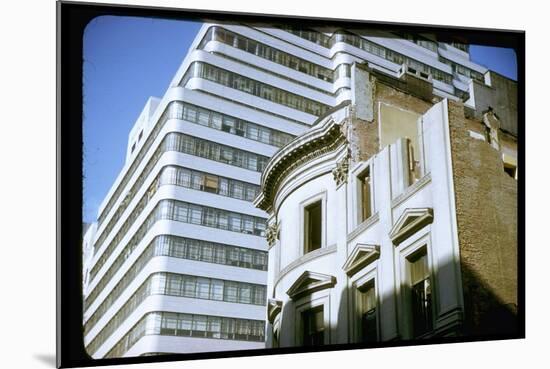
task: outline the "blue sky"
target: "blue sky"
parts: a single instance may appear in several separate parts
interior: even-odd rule
[[[83,125],[84,143],[84,192],[83,221],[88,222],[95,221],[98,208],[124,164],[125,159],[128,134],[143,108],[149,96],[162,97],[200,27],[201,23],[143,18],[103,16],[94,19],[87,25],[84,35],[83,67],[84,109]]]
[[[124,164],[128,134],[149,96],[162,97],[200,27],[201,23],[144,18],[103,16],[94,19],[88,25],[84,34],[83,94],[84,102],[83,132],[84,136],[84,193],[83,222],[91,222],[96,220],[98,207],[110,188]],[[513,50],[472,45],[470,50],[472,60],[512,79],[517,79],[515,54]]]

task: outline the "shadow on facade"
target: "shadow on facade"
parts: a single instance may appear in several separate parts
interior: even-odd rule
[[[418,338],[412,337],[412,320],[410,311],[410,287],[405,284],[400,285],[400,293],[388,294],[378,297],[378,312],[377,323],[380,342],[361,343],[360,313],[354,301],[358,294],[356,288],[344,288],[341,293],[340,305],[337,313],[338,323],[330,327],[331,333],[336,336],[330,340],[339,344],[351,343],[349,348],[359,348],[454,342],[524,338],[524,317],[521,304],[518,308],[518,298],[517,277],[515,285],[495,288],[483,280],[480,275],[463,264],[461,270],[464,307],[462,311],[456,309],[452,315],[456,318],[444,318],[447,312],[433,311],[434,324],[432,331]],[[439,265],[437,275],[432,274],[432,307],[437,306],[441,289],[455,288],[444,276],[452,274],[453,265],[448,263],[443,266]],[[340,321],[349,326],[342,327]]]
[[[461,269],[462,277],[464,310],[453,310],[451,319],[445,318],[446,312],[434,311],[434,323],[432,331],[418,338],[411,338],[411,315],[406,310],[409,306],[405,294],[410,293],[410,289],[404,284],[400,286],[402,297],[396,293],[378,297],[378,315],[377,322],[380,342],[362,343],[360,337],[360,319],[354,300],[358,292],[353,288],[345,288],[341,290],[339,307],[336,313],[337,323],[327,327],[326,331],[330,331],[330,346],[299,347],[299,327],[296,327],[297,318],[294,303],[284,304],[281,314],[282,319],[281,332],[292,332],[292,345],[282,345],[278,351],[282,353],[329,350],[386,347],[408,345],[461,342],[524,338],[524,315],[521,305],[518,306],[518,290],[516,286],[494,289],[475,272],[463,265]],[[437,275],[432,274],[433,282],[432,306],[437,306],[439,291],[449,285],[444,277],[453,268],[449,264],[438,267]],[[267,332],[269,346],[271,343],[271,332]],[[499,296],[507,296],[507,299]]]
[[[477,273],[466,266],[462,265],[461,269],[464,295],[464,306],[465,316],[463,328],[463,335],[473,337],[508,338],[519,338],[524,337],[524,319],[522,307],[518,305],[518,296],[517,273],[515,286],[506,286],[504,291],[496,291],[487,283],[483,281]],[[498,296],[507,295],[507,299]]]

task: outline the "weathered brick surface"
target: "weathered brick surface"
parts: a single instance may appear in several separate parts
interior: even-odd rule
[[[517,182],[504,172],[501,152],[497,151],[488,142],[470,137],[469,130],[485,135],[487,130],[480,120],[468,119],[464,117],[464,105],[449,101],[449,118],[459,244],[465,307],[464,316],[464,335],[511,333],[516,333],[517,280]],[[353,160],[367,160],[380,151],[379,126],[379,106],[380,102],[423,115],[433,104],[393,88],[383,83],[374,82],[373,110],[374,114],[372,122],[355,119],[352,125],[351,146]],[[515,151],[517,144],[515,137],[501,132],[500,137],[501,144]]]
[[[379,126],[379,104],[380,102],[399,107],[400,109],[407,110],[420,114],[423,114],[433,105],[425,101],[397,90],[383,83],[375,82],[374,87],[374,118],[372,122],[355,119],[353,126],[352,142],[352,146],[356,146],[358,150],[357,155],[352,159],[363,161],[368,159],[380,151],[380,142],[378,126]],[[359,139],[353,140],[353,137]]]
[[[449,102],[449,111],[450,131],[459,243],[465,305],[465,334],[482,334],[511,333],[515,332],[515,314],[517,302],[517,182],[504,172],[500,153],[493,148],[486,142],[470,138],[467,130],[476,126],[477,122],[467,120],[464,116],[462,104]]]

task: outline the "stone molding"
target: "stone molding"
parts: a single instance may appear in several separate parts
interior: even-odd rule
[[[308,253],[295,260],[289,264],[276,276],[274,286],[276,286],[283,277],[291,271],[303,264],[314,259],[337,251],[337,245],[333,245],[328,247],[323,247],[314,251]]]
[[[352,241],[360,234],[367,230],[369,228],[376,223],[379,219],[379,213],[377,212],[371,216],[361,223],[351,232],[347,235],[347,241],[348,243]]]
[[[358,243],[351,253],[348,257],[342,268],[349,277],[352,276],[375,260],[379,258],[380,254],[380,245],[364,244]]]
[[[272,206],[275,194],[283,180],[295,169],[308,163],[325,154],[335,151],[347,142],[341,126],[344,121],[336,122],[331,115],[324,116],[325,122],[318,124],[304,134],[295,139],[275,153],[269,161],[261,177],[261,192],[255,200],[254,205],[259,208],[269,212]],[[346,108],[348,104],[341,104],[340,109]]]
[[[341,186],[342,184],[347,183],[348,179],[349,167],[349,162],[350,156],[348,152],[341,160],[336,163],[336,167],[332,170],[332,174],[337,187]]]
[[[279,238],[279,224],[277,223],[272,223],[267,227],[266,232],[266,238],[268,245],[269,249],[270,248],[276,243]]]
[[[421,190],[424,186],[431,182],[431,173],[427,173],[421,178],[413,184],[406,188],[405,191],[392,200],[392,209],[398,206],[411,197],[416,193]]]
[[[336,283],[336,277],[329,275],[308,271],[304,271],[296,280],[288,290],[287,294],[291,299],[295,300],[301,297],[323,289],[332,288]]]
[[[393,244],[397,245],[412,235],[425,226],[433,222],[433,208],[406,208],[403,212],[390,231],[389,236]]]
[[[267,310],[267,315],[269,323],[272,324],[279,313],[281,312],[282,308],[282,301],[273,299],[268,299]]]

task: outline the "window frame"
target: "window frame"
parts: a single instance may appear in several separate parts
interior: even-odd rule
[[[397,273],[400,279],[397,284],[397,288],[398,306],[404,314],[399,314],[399,324],[402,336],[406,339],[416,339],[425,337],[429,337],[436,328],[436,321],[439,311],[437,284],[436,273],[437,275],[437,267],[434,261],[435,256],[433,251],[431,237],[431,224],[421,229],[416,234],[404,241],[397,247],[396,259],[396,264],[399,269]],[[410,260],[421,252],[425,252],[427,256],[431,291],[432,323],[432,330],[416,337],[414,335],[412,309],[412,285],[410,273]]]
[[[377,213],[376,200],[375,196],[376,186],[374,176],[375,167],[373,158],[366,161],[361,162],[354,167],[351,171],[351,175],[352,197],[351,195],[352,203],[350,207],[353,213],[351,216],[354,221],[352,225],[352,229],[348,230],[351,232],[360,225],[366,222]],[[362,187],[362,182],[361,178],[367,170],[370,177],[370,216],[363,220],[363,210]]]
[[[299,206],[300,216],[300,255],[304,255],[309,253],[326,247],[327,221],[326,211],[327,201],[327,190],[312,196],[301,202]],[[309,239],[308,236],[309,229],[307,213],[307,208],[316,203],[321,201],[321,243],[320,247],[314,250],[307,251],[307,243]]]
[[[358,342],[365,343],[372,343],[365,341],[363,334],[364,329],[363,324],[363,316],[365,308],[364,306],[363,297],[367,289],[372,288],[374,292],[374,308],[376,336],[375,340],[371,342],[380,342],[380,320],[379,316],[380,311],[379,306],[378,280],[374,276],[367,281],[360,286],[355,289],[356,293],[356,304],[358,323],[359,330],[358,328],[357,334]]]
[[[303,312],[321,307],[323,308],[323,316],[324,330],[323,345],[330,345],[331,331],[330,318],[331,314],[330,305],[330,291],[333,289],[326,289],[328,290],[318,291],[307,295],[296,301],[295,316],[295,338],[296,346],[304,346],[304,339],[303,335],[304,329]],[[316,346],[307,346],[311,348]],[[281,340],[282,336],[280,336],[279,341]]]
[[[412,335],[414,338],[418,338],[433,331],[435,324],[434,325],[433,306],[433,283],[432,285],[433,279],[427,250],[424,246],[420,248],[407,257],[407,268],[408,286],[409,292],[408,292],[410,301],[409,312],[412,316]],[[415,286],[427,280],[429,280],[429,287],[431,291],[429,300],[430,300],[431,319],[425,328],[425,331],[418,334],[415,333],[413,297],[413,293]],[[419,282],[413,284],[414,282],[412,276],[412,264],[425,257],[425,259],[427,266],[427,276]]]
[[[380,260],[376,259],[368,264],[361,270],[354,274],[351,278],[351,283],[353,294],[352,303],[352,307],[354,314],[352,319],[350,319],[350,333],[355,343],[363,343],[362,334],[361,311],[362,306],[361,295],[361,290],[368,286],[369,283],[374,283],[376,304],[376,317],[377,339],[378,342],[382,340],[380,298],[381,294],[380,285],[380,279],[378,264]]]

